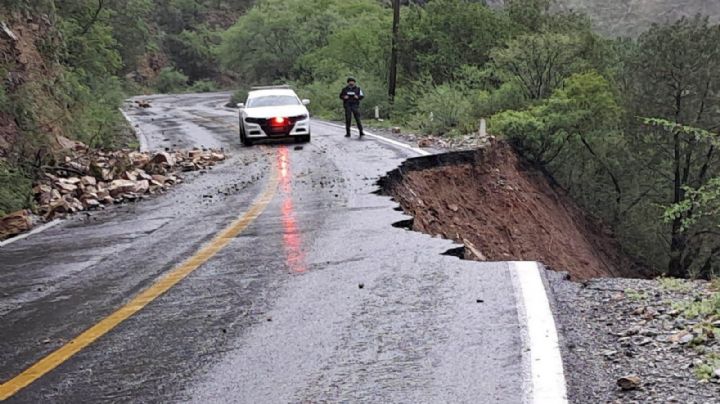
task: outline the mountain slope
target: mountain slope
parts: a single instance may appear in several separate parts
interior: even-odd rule
[[[636,36],[646,29],[653,23],[660,23],[671,22],[683,17],[690,17],[699,14],[709,16],[714,23],[720,21],[720,1],[696,0],[558,0],[556,8],[562,10],[572,10],[590,15],[597,29],[606,34],[622,36]]]
[[[672,22],[682,17],[691,17],[699,14],[709,16],[712,22],[720,22],[720,1],[710,0],[553,0],[553,10],[558,11],[573,11],[586,14],[592,19],[597,30],[605,34],[615,36],[637,36],[645,30],[653,23],[661,23]],[[508,3],[508,0],[484,0],[490,7],[500,7]]]

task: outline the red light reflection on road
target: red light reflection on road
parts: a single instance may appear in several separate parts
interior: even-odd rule
[[[277,156],[278,160],[278,167],[280,174],[280,185],[283,196],[283,200],[281,208],[281,217],[283,228],[283,243],[286,255],[286,263],[292,272],[297,273],[301,273],[306,272],[305,255],[303,249],[301,233],[298,227],[292,199],[292,180],[289,156],[289,151],[287,147],[281,147],[278,152]]]

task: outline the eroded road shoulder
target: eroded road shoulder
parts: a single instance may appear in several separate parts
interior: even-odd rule
[[[451,402],[520,402],[523,398],[522,344],[509,264],[465,262],[442,254],[452,243],[390,226],[405,217],[390,199],[374,195],[376,179],[410,156],[412,152],[370,140],[345,139],[337,128],[316,123],[313,128],[313,142],[301,148],[283,144],[239,149],[234,129],[235,115],[216,107],[223,96],[209,95],[153,97],[152,107],[135,113],[140,128],[157,147],[220,146],[229,151],[231,160],[151,202],[126,206],[67,223],[0,250],[3,320],[0,329],[0,379],[6,381],[113,312],[165,274],[195,254],[250,206],[276,171],[278,188],[262,213],[187,277],[108,333],[11,398],[19,402],[138,401],[283,402],[316,401]]]

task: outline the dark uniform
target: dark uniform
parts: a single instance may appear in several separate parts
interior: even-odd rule
[[[360,110],[360,101],[364,98],[364,94],[360,87],[354,84],[354,80],[348,78],[348,85],[341,90],[340,97],[343,101],[345,111],[346,131],[346,137],[350,137],[351,129],[352,116],[354,116],[361,137],[364,135],[361,121]]]

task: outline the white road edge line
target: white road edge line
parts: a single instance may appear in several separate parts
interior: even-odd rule
[[[523,352],[524,362],[529,368],[529,380],[526,380],[526,399],[529,403],[538,404],[568,404],[566,382],[556,326],[543,281],[540,273],[541,269],[537,262],[530,262],[519,261],[510,263],[513,283],[517,293],[516,297],[521,326],[525,325],[524,345],[530,350]]]
[[[425,156],[433,154],[427,151],[383,136],[375,134],[366,130],[364,132],[365,135],[379,140],[386,143],[403,148],[408,149],[420,155]],[[319,120],[313,120],[314,123],[318,123],[342,129],[346,128],[342,125],[333,123]],[[352,130],[354,133],[358,133],[357,129],[353,128]]]
[[[516,291],[516,299],[520,325],[525,328],[523,339],[523,357],[525,363],[529,368],[529,374],[524,375],[526,402],[534,404],[568,404],[566,382],[556,325],[547,295],[546,289],[540,273],[541,269],[537,262],[527,261],[509,262],[514,286]],[[432,154],[430,152],[378,135],[365,131],[366,135],[390,144],[407,149],[424,156]],[[313,121],[338,128],[345,129],[343,125],[322,121]]]
[[[26,233],[18,235],[14,237],[4,241],[0,242],[0,247],[3,247],[15,242],[26,238],[32,235],[36,234],[60,224],[64,220],[58,219],[54,220],[37,227]]]

